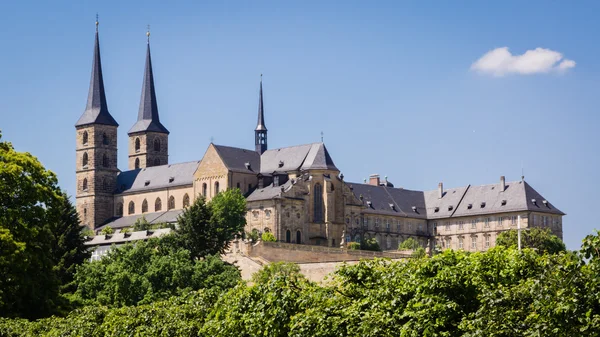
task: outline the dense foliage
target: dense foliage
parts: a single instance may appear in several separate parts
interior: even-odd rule
[[[32,318],[40,317],[57,312],[68,307],[68,303],[61,293],[68,289],[74,270],[74,265],[89,257],[83,246],[83,241],[75,209],[65,195],[60,191],[55,174],[45,169],[32,154],[16,152],[10,142],[0,142],[0,316],[18,316]]]
[[[521,240],[522,248],[530,248],[535,249],[542,253],[547,253],[554,254],[566,251],[566,247],[562,240],[551,233],[550,229],[546,228],[545,229],[537,228],[529,228],[526,230],[521,230]],[[496,240],[496,245],[499,245],[507,247],[518,248],[518,231],[513,229],[500,233]]]
[[[453,336],[594,336],[600,335],[600,236],[591,234],[584,241],[581,252],[562,252],[555,254],[544,254],[532,249],[525,249],[521,252],[509,247],[499,246],[482,253],[446,250],[432,257],[406,261],[370,260],[338,268],[332,280],[320,285],[310,282],[298,273],[298,267],[290,264],[271,264],[255,275],[252,285],[241,283],[223,292],[215,288],[186,293],[168,300],[144,305],[119,308],[89,307],[74,311],[65,318],[51,318],[33,322],[21,320],[0,320],[0,334],[8,336],[33,335],[65,336],[72,335],[101,336],[134,335],[195,336]]]
[[[178,219],[177,237],[179,238],[181,246],[189,250],[193,257],[201,257],[207,255],[221,254],[225,252],[229,244],[237,235],[242,233],[245,225],[246,203],[245,199],[238,189],[230,189],[217,194],[210,202],[206,203],[204,198],[198,197],[193,204],[185,209]]]
[[[123,306],[150,303],[154,301],[167,299],[172,296],[188,291],[209,288],[227,289],[236,285],[240,280],[240,274],[237,268],[224,262],[217,256],[208,256],[199,260],[190,258],[189,252],[182,248],[175,246],[176,242],[173,238],[164,238],[138,242],[112,250],[100,260],[82,265],[76,273],[76,279],[77,289],[72,300],[89,305]]]
[[[276,238],[273,233],[269,232],[266,232],[261,235],[261,237],[262,241],[269,242],[275,242],[277,241]]]

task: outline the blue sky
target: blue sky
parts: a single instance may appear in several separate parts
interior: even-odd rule
[[[448,187],[497,182],[502,174],[510,181],[520,179],[522,166],[527,181],[564,212],[564,239],[570,249],[578,249],[581,239],[599,226],[588,211],[600,205],[600,181],[596,175],[598,169],[600,85],[599,2],[504,1],[493,3],[480,1],[377,1],[230,1],[226,2],[176,1],[55,1],[49,2],[5,1],[0,3],[0,124],[4,140],[12,141],[18,150],[31,152],[59,176],[60,185],[74,196],[75,123],[85,108],[92,58],[95,13],[99,12],[101,50],[109,110],[119,123],[119,168],[126,169],[126,133],[136,119],[143,73],[147,24],[151,25],[152,56],[161,121],[170,131],[170,162],[200,160],[212,136],[217,144],[252,148],[256,117],[259,74],[264,73],[265,106],[270,148],[319,141],[321,130],[333,159],[349,181],[361,181],[373,172],[388,176],[395,185],[411,189],[435,189],[440,180]],[[485,60],[487,68],[472,66],[492,49],[497,51]],[[563,71],[556,69],[565,60],[575,61]],[[522,54],[543,47],[539,53]]]

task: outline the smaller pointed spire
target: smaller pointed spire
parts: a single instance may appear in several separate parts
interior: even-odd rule
[[[97,14],[95,24],[96,28],[95,37],[94,52],[90,85],[86,109],[76,124],[76,126],[80,126],[90,124],[100,124],[118,126],[118,124],[110,114],[108,110],[103,80],[99,42],[98,26],[99,24],[98,17]]]
[[[148,25],[148,30],[146,34],[148,40],[147,45],[146,60],[143,84],[139,110],[138,113],[138,120],[128,132],[130,134],[138,132],[147,132],[149,131],[169,134],[169,132],[160,122],[157,102],[154,83],[152,66],[149,40],[150,34]]]
[[[267,131],[264,120],[264,110],[263,99],[262,78],[262,74],[259,76],[261,77],[260,82],[259,102],[258,113],[258,119],[257,126],[255,130],[256,131]]]

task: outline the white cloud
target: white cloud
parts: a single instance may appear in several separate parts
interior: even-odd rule
[[[471,66],[471,70],[486,74],[490,74],[496,76],[503,76],[507,74],[527,74],[546,73],[554,71],[563,71],[575,67],[576,64],[574,60],[564,59],[561,53],[547,49],[539,48],[527,51],[521,55],[512,55],[507,46],[501,48],[497,48],[486,53]]]

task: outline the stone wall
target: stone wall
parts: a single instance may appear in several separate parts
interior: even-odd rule
[[[135,163],[136,159],[139,159],[139,168],[149,167],[168,164],[168,134],[153,132],[149,132],[147,133],[137,133],[129,136],[129,141],[128,148],[129,152],[128,166],[129,170],[135,169]],[[154,145],[154,141],[157,140],[160,142],[160,150],[155,152]],[[139,150],[136,150],[135,145],[137,138],[140,142],[140,146]],[[159,160],[161,162],[157,165],[155,164],[155,160]]]

